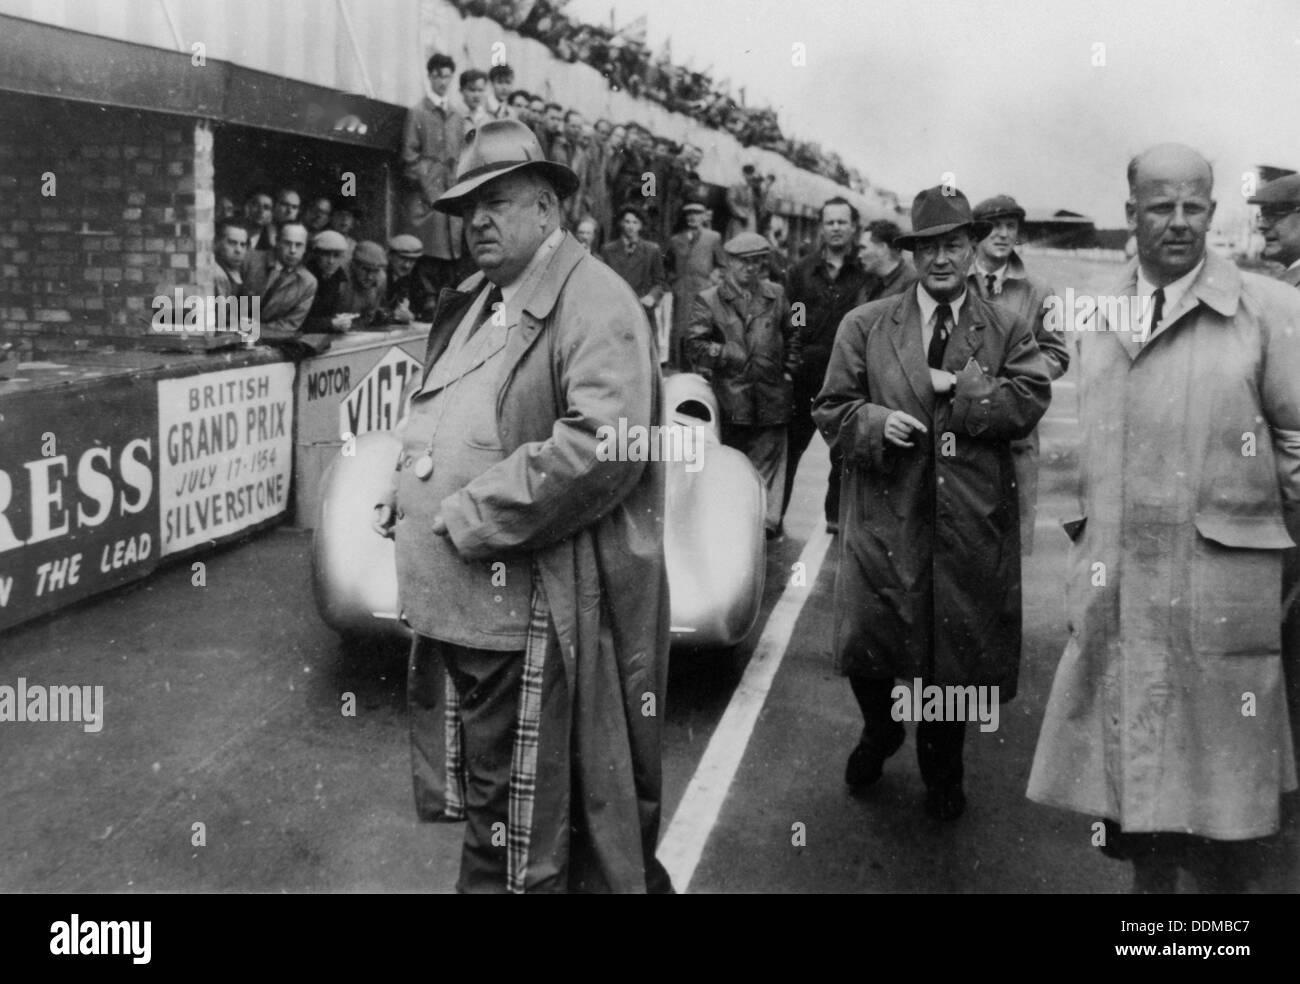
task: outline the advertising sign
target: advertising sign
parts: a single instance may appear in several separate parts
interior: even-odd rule
[[[159,498],[157,484],[158,428],[154,401],[126,379],[92,386],[55,388],[23,394],[0,406],[0,630],[147,574],[159,559]]]
[[[283,513],[288,507],[292,466],[293,364],[277,363],[158,381],[157,427],[159,486],[161,517],[161,552],[164,556],[234,534]]]

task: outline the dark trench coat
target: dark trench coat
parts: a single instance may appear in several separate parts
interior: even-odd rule
[[[837,667],[846,674],[923,680],[940,685],[998,685],[1003,701],[1015,695],[1021,644],[1020,560],[1017,497],[1011,442],[1029,435],[1050,401],[1049,374],[1026,321],[968,291],[942,365],[958,376],[954,394],[935,397],[922,344],[920,306],[914,289],[853,309],[840,325],[822,390],[814,402],[813,417],[828,444],[844,453],[834,635]],[[923,422],[929,433],[914,435],[915,448],[898,448],[884,440],[884,424],[892,410],[902,410]]]

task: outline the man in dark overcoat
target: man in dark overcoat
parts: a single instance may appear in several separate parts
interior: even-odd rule
[[[1018,511],[1011,443],[1029,434],[1051,400],[1048,373],[1027,321],[969,291],[966,280],[977,242],[988,226],[974,220],[966,197],[950,186],[920,192],[912,208],[913,233],[898,239],[900,247],[912,251],[920,283],[913,290],[855,308],[840,325],[822,390],[814,403],[814,418],[829,445],[843,454],[842,525],[835,595],[835,654],[864,713],[864,732],[847,765],[846,782],[857,789],[879,780],[884,760],[901,746],[912,700],[897,700],[895,677],[922,687],[974,687],[917,724],[917,750],[929,814],[941,820],[956,819],[964,809],[962,749],[972,704],[1014,697],[1020,654],[1021,608]]]

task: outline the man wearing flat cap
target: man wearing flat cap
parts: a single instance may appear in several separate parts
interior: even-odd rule
[[[349,328],[353,319],[349,318],[352,298],[346,259],[349,249],[346,239],[337,231],[328,230],[315,234],[311,242],[312,252],[307,264],[317,281],[317,291],[304,323],[304,331],[312,333],[344,332]]]
[[[478,273],[439,297],[422,373],[407,391],[391,497],[377,506],[376,527],[395,536],[401,613],[416,632],[407,679],[417,811],[423,819],[467,821],[458,889],[464,892],[671,891],[666,873],[654,858],[660,815],[660,724],[664,710],[670,614],[663,548],[664,473],[661,466],[609,443],[609,433],[647,433],[660,417],[660,379],[649,325],[629,285],[563,231],[561,201],[577,189],[576,175],[565,165],[547,161],[532,131],[516,120],[491,120],[468,136],[451,186],[435,203],[440,211],[461,215]]]
[[[1263,258],[1282,264],[1280,280],[1294,287],[1300,287],[1300,174],[1290,174],[1265,184],[1247,202],[1259,206],[1258,227],[1264,237]],[[1295,759],[1300,760],[1300,604],[1293,601],[1284,611],[1282,652]],[[1300,579],[1300,551],[1292,549],[1285,551],[1283,566],[1283,598],[1289,600],[1298,592],[1296,586]],[[1300,794],[1293,792],[1284,798],[1287,825],[1295,842],[1300,845]]]
[[[708,209],[701,202],[688,202],[682,209],[687,228],[671,236],[664,258],[665,269],[671,284],[673,296],[672,326],[665,361],[675,369],[686,366],[683,344],[691,321],[692,306],[698,293],[714,285],[729,265],[720,233],[704,227],[704,219]]]
[[[1264,237],[1263,258],[1283,264],[1284,270],[1279,278],[1292,286],[1300,287],[1300,174],[1290,174],[1261,186],[1256,195],[1249,197],[1247,203],[1259,206],[1258,227]]]
[[[793,327],[784,288],[761,277],[769,257],[770,243],[756,232],[742,232],[725,243],[729,269],[720,285],[703,290],[695,298],[685,343],[686,358],[691,369],[709,376],[719,405],[722,442],[746,454],[764,481],[767,491],[766,531],[769,539],[780,535],[787,452],[786,429],[793,412],[794,375],[798,371],[800,356],[799,331]]]
[[[1027,272],[1015,249],[1025,212],[1010,195],[998,195],[979,202],[973,209],[974,219],[990,223],[990,232],[978,244],[969,279],[971,287],[987,300],[1007,307],[1030,322],[1038,346],[1053,381],[1063,376],[1069,366],[1069,353],[1064,335],[1045,326],[1046,300],[1055,293],[1045,282]],[[1032,551],[1035,524],[1038,480],[1039,436],[1036,428],[1029,437],[1013,442],[1021,527],[1020,542],[1022,554],[1028,556]]]
[[[385,287],[386,254],[382,246],[376,242],[367,240],[356,244],[349,266],[348,292],[345,302],[345,312],[358,315],[352,327],[365,328],[375,326],[374,318],[383,300]]]
[[[912,233],[896,239],[900,248],[912,251],[919,282],[914,289],[860,306],[846,315],[838,331],[823,387],[814,403],[813,416],[827,442],[843,456],[842,522],[835,594],[834,642],[837,665],[848,677],[864,717],[864,730],[846,765],[845,780],[856,791],[880,779],[884,761],[902,745],[913,699],[895,696],[895,678],[924,687],[962,687],[989,706],[1015,696],[1020,656],[1021,614],[1019,532],[1011,442],[1029,435],[1051,399],[1048,374],[1027,320],[972,291],[967,278],[977,245],[989,226],[973,217],[967,198],[953,187],[936,187],[919,193],[912,206]],[[974,700],[946,702],[937,717],[928,710],[916,730],[918,763],[926,789],[926,811],[937,820],[954,820],[964,811],[962,747]]]
[[[424,264],[423,246],[418,238],[408,233],[392,237],[389,241],[387,279],[383,302],[374,317],[377,324],[408,324],[414,321],[426,321],[430,319],[437,294],[437,289],[430,277]]]

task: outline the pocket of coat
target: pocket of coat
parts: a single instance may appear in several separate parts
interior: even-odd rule
[[[1273,522],[1245,522],[1210,516],[1195,519],[1198,536],[1193,548],[1191,572],[1192,600],[1192,642],[1196,653],[1207,656],[1245,656],[1277,653],[1281,646],[1281,570],[1284,551],[1293,545],[1280,519]]]

